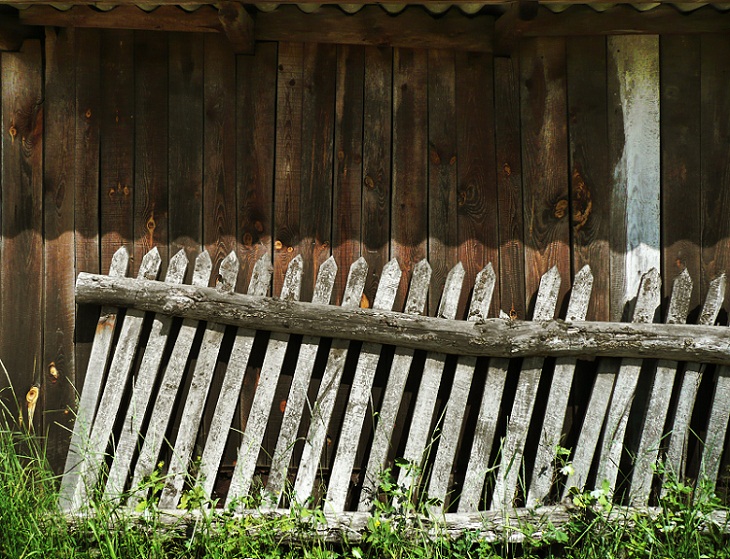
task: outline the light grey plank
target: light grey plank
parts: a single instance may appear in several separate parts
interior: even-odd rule
[[[522,468],[522,459],[540,379],[544,360],[542,357],[532,357],[524,360],[518,382],[517,389],[502,448],[499,471],[497,475],[491,510],[511,508]],[[557,267],[552,267],[541,279],[532,322],[540,322],[551,320],[554,316],[561,279]]]
[[[173,317],[157,313],[154,317],[152,327],[145,347],[142,361],[134,383],[131,401],[127,408],[124,423],[115,452],[114,459],[110,468],[105,491],[105,498],[112,500],[118,499],[124,490],[134,452],[140,438],[142,423],[146,415],[153,387],[157,377],[164,350],[167,344]],[[189,260],[184,250],[180,250],[170,261],[164,282],[171,284],[179,284],[183,281]]]
[[[216,366],[218,355],[225,331],[225,325],[209,322],[206,327],[186,400],[184,406],[164,487],[160,500],[160,507],[165,508],[173,508],[177,505],[186,476],[195,441],[197,436],[210,385]],[[236,254],[233,251],[221,262],[217,290],[223,293],[233,293],[240,267]]]
[[[88,442],[101,392],[103,378],[111,349],[117,317],[117,309],[106,305],[101,308],[100,317],[98,321],[83,387],[81,392],[72,435],[59,491],[59,505],[62,510],[70,510],[74,504],[74,496],[81,478],[79,476],[82,459],[89,451]],[[129,254],[125,248],[121,247],[114,254],[110,266],[109,277],[125,277],[128,268]]]
[[[341,339],[334,339],[331,346],[327,363],[311,415],[310,426],[304,444],[302,456],[296,478],[292,498],[302,505],[311,496],[316,479],[316,473],[320,466],[320,458],[325,444],[336,397],[338,392],[349,345],[349,341]],[[361,257],[351,265],[342,303],[342,309],[356,309],[360,303],[368,269],[366,260]]]
[[[554,466],[557,448],[562,442],[561,437],[577,359],[561,358],[556,360],[553,377],[548,398],[529,489],[526,501],[527,507],[535,507],[542,503],[549,494],[555,475]],[[571,292],[566,321],[584,321],[588,308],[593,282],[593,278],[590,267],[586,265],[576,274]]]
[[[630,502],[637,506],[647,506],[657,459],[678,365],[677,361],[659,360],[657,367],[641,434],[632,474],[630,493]],[[672,324],[686,323],[693,284],[686,268],[674,281],[666,322]]]
[[[720,470],[722,456],[725,449],[725,443],[730,415],[730,367],[722,366],[718,368],[715,386],[703,449],[700,471],[700,476],[715,485],[717,481]],[[702,493],[698,491],[695,495],[696,499]]]
[[[394,355],[380,411],[379,411],[372,445],[364,477],[357,510],[365,511],[370,509],[379,481],[379,477],[385,465],[395,424],[402,400],[406,383],[414,355],[414,350],[397,346]],[[415,264],[405,308],[405,314],[419,315],[423,313],[429,288],[432,272],[431,265],[424,259]]]
[[[353,466],[364,421],[370,399],[374,377],[382,346],[378,344],[366,343],[361,348],[345,411],[327,493],[327,508],[336,511],[343,511],[351,478]],[[373,306],[374,310],[391,310],[393,306],[401,278],[402,272],[395,257],[383,267]]]
[[[153,406],[149,423],[142,447],[135,467],[131,485],[132,493],[128,504],[134,505],[146,496],[142,488],[142,480],[153,472],[160,454],[167,428],[169,424],[177,394],[180,389],[182,379],[195,336],[199,324],[197,320],[185,319],[182,324],[177,336],[169,359]],[[212,271],[212,262],[208,252],[204,251],[196,258],[192,281],[192,286],[208,286]]]
[[[216,406],[210,423],[208,436],[202,453],[197,482],[206,497],[210,498],[216,481],[216,477],[228,438],[236,408],[239,401],[243,380],[256,332],[252,329],[238,328]],[[248,288],[248,294],[260,297],[267,295],[273,270],[269,254],[264,254],[255,264]],[[281,300],[298,300],[301,284],[302,258],[299,254],[289,265],[282,288]],[[275,342],[269,344],[269,351],[274,352],[274,359],[282,359],[287,346]],[[287,335],[275,334],[271,336],[285,337]],[[266,381],[262,372],[261,381]]]
[[[321,339],[313,336],[303,336],[301,345],[283,417],[280,431],[272,460],[266,489],[268,496],[268,501],[273,507],[277,506],[285,488],[289,465],[291,461],[296,437],[302,418],[315,361]],[[335,260],[331,255],[320,267],[315,286],[312,303],[317,304],[329,304],[338,267]]]
[[[441,433],[427,493],[429,497],[445,504],[451,474],[455,458],[468,398],[478,358],[471,356],[462,356],[458,358],[452,386],[445,412]],[[490,262],[484,269],[477,274],[467,321],[478,321],[486,319],[491,301],[496,281],[496,275]],[[443,507],[434,507],[433,513],[437,514]]]

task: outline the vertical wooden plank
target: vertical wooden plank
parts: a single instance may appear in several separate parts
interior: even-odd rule
[[[428,55],[427,89],[428,97],[428,196],[428,258],[433,269],[428,310],[429,317],[434,314],[438,307],[438,293],[442,292],[449,270],[456,264],[458,240],[457,223],[456,88],[455,56],[453,51],[437,50],[429,50]]]
[[[514,318],[523,319],[527,317],[525,301],[525,274],[522,177],[519,65],[518,56],[510,58],[495,58],[495,145],[497,161],[497,185],[499,216],[499,257],[500,299],[502,308],[508,310]]]
[[[364,291],[366,301],[374,301],[380,271],[389,259],[390,227],[392,120],[393,50],[389,48],[365,47],[365,63],[363,135],[363,171],[361,253],[365,259],[371,272],[368,276]]]
[[[722,458],[724,451],[730,413],[730,366],[721,366],[718,371],[712,399],[711,409],[707,427],[707,433],[704,445],[700,468],[701,476],[713,485],[717,483]]]
[[[71,29],[52,30],[48,27],[46,35],[45,98],[46,111],[44,121],[46,140],[53,148],[46,153],[44,165],[44,215],[43,222],[45,238],[44,252],[43,325],[44,329],[42,371],[40,380],[44,414],[44,430],[48,433],[46,455],[52,465],[60,469],[67,451],[73,416],[68,410],[74,406],[76,394],[75,358],[73,340],[75,309],[74,294],[75,272],[75,233],[74,229],[75,183],[75,159],[74,155],[76,114],[75,66],[74,61],[75,31]]]
[[[274,159],[276,115],[277,43],[258,43],[254,56],[237,56],[237,159],[238,237],[239,259],[241,263],[241,282],[249,282],[256,262],[265,254],[273,254],[272,237],[273,217]]]
[[[290,261],[296,256],[301,237],[299,212],[301,185],[302,137],[302,110],[304,50],[302,43],[289,43],[281,42],[278,51],[277,102],[276,119],[276,150],[274,198],[274,248],[273,261],[274,265],[273,286],[274,293],[279,292],[283,283],[284,275]]]
[[[184,248],[190,261],[189,274],[194,270],[192,264],[201,249],[203,238],[202,228],[203,212],[202,202],[204,117],[203,100],[204,44],[202,35],[183,33],[170,33],[168,37],[168,79],[168,133],[171,140],[167,142],[168,154],[168,221],[169,249],[172,254]]]
[[[332,238],[332,250],[336,260],[340,265],[334,287],[335,299],[334,304],[339,304],[346,282],[348,265],[361,255],[361,238],[363,203],[363,140],[365,65],[365,51],[364,47],[342,45],[337,47],[337,84],[336,91],[335,152],[336,158],[334,180]]]
[[[523,42],[521,50],[521,108],[523,139],[522,147],[523,163],[525,231],[525,275],[527,302],[535,295],[542,277],[551,267],[556,266],[561,277],[571,277],[570,240],[570,209],[568,185],[568,160],[565,39],[559,38],[540,38]],[[562,308],[562,302],[568,288],[568,282],[561,286],[558,298],[558,308]]]
[[[494,75],[494,64],[492,55],[477,53],[456,52],[456,63],[457,221],[458,250],[456,259],[464,265],[467,285],[471,285],[479,270],[487,263],[492,263],[499,278],[499,212],[495,146]],[[497,316],[501,305],[498,288],[492,298],[490,316]],[[469,290],[463,290],[459,309],[465,309]]]
[[[391,216],[391,255],[398,259],[405,276],[409,278],[415,264],[426,256],[428,227],[427,182],[428,165],[427,160],[428,121],[427,90],[428,57],[426,51],[400,48],[394,50],[393,73],[393,121],[392,138],[393,142]],[[395,301],[394,310],[402,310],[406,298],[407,282],[403,282]]]
[[[231,94],[235,89],[235,57],[226,38],[222,35],[208,34],[204,40],[204,106],[205,110],[204,127],[203,242],[213,261],[213,269],[216,269],[231,251],[235,250],[236,228],[236,138],[235,97]]]
[[[40,41],[26,40],[20,52],[2,54],[2,204],[2,252],[0,256],[0,358],[9,374],[17,400],[23,403],[28,390],[39,383],[43,366],[42,344],[43,326],[41,322],[44,266],[43,249],[43,134],[44,118],[42,84],[42,51]],[[26,426],[31,429],[40,427],[41,414],[36,412],[34,424]],[[13,416],[18,417],[18,410],[13,410]],[[10,409],[16,407],[8,402]],[[2,386],[7,385],[3,377]]]
[[[304,65],[302,106],[301,185],[299,209],[301,238],[298,252],[303,255],[304,277],[302,288],[302,300],[311,301],[317,269],[329,257],[331,250],[333,171],[333,154],[335,119],[335,91],[337,67],[337,46],[312,43],[305,43],[304,48]]]
[[[135,35],[134,69],[135,75],[135,132],[134,245],[134,256],[137,261],[153,247],[157,247],[163,262],[168,263],[168,126],[168,55],[167,36],[161,33],[137,31]]]
[[[579,270],[589,264],[593,272],[593,287],[586,318],[590,320],[610,320],[610,277],[609,256],[611,195],[607,145],[608,139],[607,119],[606,66],[606,37],[575,37],[567,40],[568,115],[569,123],[572,247],[574,269]]]
[[[610,167],[612,172],[611,233],[611,320],[620,320],[630,315],[630,302],[637,292],[641,277],[651,268],[660,268],[660,174],[659,97],[659,44],[657,36],[645,35],[641,36],[617,36],[608,38],[609,143]]]
[[[700,35],[665,35],[660,37],[661,139],[661,220],[662,226],[664,295],[668,298],[673,280],[685,269],[695,280],[689,307],[691,312],[698,307],[705,298],[709,286],[703,283],[700,263],[701,229],[701,174],[701,150],[700,133],[701,113],[700,50],[701,42]]]
[[[712,279],[730,271],[730,224],[727,219],[727,213],[730,206],[730,146],[726,140],[730,135],[730,100],[727,94],[727,85],[730,78],[730,61],[726,55],[730,46],[730,38],[725,34],[708,34],[701,37],[701,235],[701,291],[703,292]]]
[[[77,29],[75,38],[76,96],[75,180],[74,189],[75,272],[85,271],[100,274],[101,268],[100,235],[100,174],[100,118],[101,112],[100,85],[100,34],[98,30]],[[75,346],[75,386],[78,391],[83,384],[92,346],[92,339],[96,318],[90,309],[78,309],[75,319],[76,334],[74,338]]]
[[[109,267],[112,256],[120,246],[125,246],[133,255],[133,199],[134,177],[133,170],[134,148],[134,115],[133,32],[124,30],[105,30],[101,36],[101,120],[100,125],[101,149],[100,160],[101,238],[102,270]],[[139,266],[132,264],[132,271]]]

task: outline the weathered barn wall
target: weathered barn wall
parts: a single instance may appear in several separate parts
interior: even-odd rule
[[[65,453],[65,437],[53,422],[71,423],[67,409],[82,381],[94,323],[93,310],[74,308],[73,283],[77,271],[106,271],[114,251],[123,243],[133,255],[134,273],[145,251],[157,245],[165,260],[182,247],[192,255],[205,246],[217,264],[233,249],[244,266],[238,285],[247,285],[253,262],[266,252],[273,255],[277,293],[287,264],[296,254],[304,254],[310,280],[301,297],[310,298],[315,267],[332,253],[343,264],[363,255],[375,271],[396,256],[407,274],[422,257],[434,265],[433,292],[439,294],[449,268],[461,259],[470,285],[479,269],[491,260],[501,280],[491,308],[528,318],[540,275],[555,264],[564,278],[561,307],[573,273],[588,262],[597,278],[588,319],[620,319],[643,271],[661,265],[667,293],[676,274],[686,266],[695,280],[693,308],[702,300],[709,280],[728,269],[730,217],[730,102],[725,94],[730,77],[729,38],[721,35],[526,39],[512,59],[460,52],[260,42],[254,56],[233,56],[223,37],[186,34],[50,29],[44,43],[27,40],[21,53],[2,53],[2,243],[0,247],[0,354],[21,400],[33,382],[42,388],[35,427],[52,430],[48,448],[53,460]],[[347,269],[342,266],[335,293],[341,293]],[[363,305],[373,300],[375,283],[367,286]],[[405,280],[396,306],[404,304]]]

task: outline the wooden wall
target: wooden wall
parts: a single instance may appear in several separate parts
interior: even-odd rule
[[[278,293],[287,263],[297,254],[305,255],[307,283],[301,299],[311,297],[314,269],[332,253],[341,264],[335,298],[340,296],[350,261],[362,255],[376,272],[394,256],[407,273],[423,257],[433,265],[433,293],[439,294],[449,268],[462,260],[470,286],[478,270],[491,260],[501,280],[492,307],[528,319],[540,276],[555,264],[563,277],[561,308],[573,273],[589,263],[597,279],[589,319],[621,319],[643,273],[653,266],[661,267],[667,293],[676,274],[686,266],[695,280],[693,307],[699,306],[710,279],[728,270],[730,227],[730,37],[718,35],[555,38],[525,40],[511,59],[463,52],[260,42],[254,56],[233,56],[223,37],[146,32],[49,29],[44,42],[27,41],[20,53],[2,53],[2,180],[0,266],[0,355],[21,402],[33,382],[41,386],[35,429],[49,430],[49,453],[54,462],[65,454],[66,434],[55,422],[70,426],[76,387],[80,389],[95,322],[92,309],[75,309],[72,289],[77,271],[106,272],[113,252],[122,244],[130,249],[134,274],[144,252],[156,245],[165,259],[183,247],[192,258],[204,246],[217,264],[233,249],[244,266],[238,289],[247,285],[254,260],[271,253],[275,269],[274,292]],[[364,306],[374,299],[374,282],[366,287]],[[439,301],[433,296],[428,305],[432,313]],[[396,306],[403,306],[404,280]]]

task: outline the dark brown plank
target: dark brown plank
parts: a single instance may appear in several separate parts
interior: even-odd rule
[[[499,234],[497,178],[495,162],[494,65],[492,56],[474,53],[456,53],[456,63],[457,191],[458,260],[463,264],[466,275],[466,286],[473,286],[476,275],[487,263],[491,262],[499,278]],[[492,298],[489,316],[497,316],[500,308],[499,290],[497,288]],[[470,289],[464,289],[461,296],[459,316],[463,316]]]
[[[499,218],[499,275],[501,308],[515,318],[526,320],[524,257],[524,246],[521,135],[520,130],[520,107],[519,62],[517,57],[511,58],[495,58],[495,143],[497,167],[497,183]]]
[[[299,212],[301,186],[302,134],[303,54],[303,45],[299,43],[280,43],[278,56],[276,138],[275,185],[274,208],[274,262],[273,285],[274,294],[280,292],[289,262],[296,256],[301,239]]]
[[[730,99],[727,94],[727,84],[730,77],[730,60],[726,55],[730,46],[730,37],[726,35],[708,35],[702,37],[701,48],[702,55],[701,68],[701,170],[701,247],[702,291],[706,292],[710,281],[721,274],[730,271],[730,225],[727,219],[727,212],[730,205],[730,145],[726,140],[730,135]]]
[[[165,269],[169,259],[168,250],[168,96],[168,55],[167,36],[160,32],[135,32],[135,151],[134,228],[135,232],[134,259],[139,262],[148,251],[157,246]]]
[[[99,212],[100,196],[99,168],[100,160],[100,118],[101,114],[100,81],[100,33],[95,30],[77,30],[75,41],[76,89],[75,181],[74,190],[75,268],[77,272],[84,271],[97,273],[101,271],[101,258],[99,228],[100,224]],[[78,391],[82,388],[91,350],[97,317],[93,309],[79,308],[76,315],[75,356],[75,384]]]
[[[428,259],[432,268],[431,285],[427,306],[429,315],[435,316],[449,271],[457,262],[458,256],[457,252],[458,240],[457,226],[456,85],[455,55],[453,51],[431,50],[428,53],[428,117]]]
[[[233,50],[236,54],[253,54],[255,49],[254,28],[254,22],[253,18],[244,7],[241,2],[225,0],[218,3],[218,13],[220,24],[230,43]]]
[[[242,269],[240,274],[243,285],[248,285],[255,264],[263,255],[272,253],[273,204],[276,110],[277,45],[273,43],[262,43],[257,46],[255,56],[237,56],[237,141],[238,249]]]
[[[603,37],[572,38],[567,41],[567,72],[571,195],[570,216],[573,236],[572,241],[573,269],[577,271],[589,264],[595,278],[587,315],[588,320],[610,320],[610,291],[609,242],[610,206],[611,202],[607,144],[606,41]]]
[[[190,282],[195,259],[200,252],[203,238],[202,230],[203,210],[202,206],[204,114],[203,107],[204,40],[201,34],[169,34],[169,40],[168,141],[168,237],[170,254],[174,254],[185,248],[189,261],[186,284]]]
[[[393,142],[391,216],[391,257],[397,258],[404,273],[404,277],[395,300],[394,310],[402,310],[406,299],[407,287],[414,265],[426,256],[428,219],[427,193],[428,181],[427,145],[428,137],[428,112],[427,91],[428,51],[409,49],[395,49],[393,65]]]
[[[133,63],[133,33],[126,31],[104,31],[101,36],[101,124],[100,184],[101,238],[102,270],[108,269],[113,255],[120,246],[125,246],[132,255],[134,182],[134,86]],[[129,274],[135,274],[140,263],[130,262]]]
[[[529,39],[523,42],[521,49],[521,102],[523,155],[525,254],[525,278],[528,303],[536,295],[541,276],[556,264],[561,278],[570,278],[570,214],[568,184],[568,147],[567,134],[565,39]],[[561,308],[570,282],[563,281],[556,308]]]
[[[312,296],[316,271],[329,256],[331,251],[333,168],[333,154],[335,111],[335,83],[337,68],[337,51],[335,46],[309,43],[304,45],[304,58],[302,110],[301,183],[299,214],[301,235],[299,249],[304,259],[303,278],[301,293],[302,300],[309,301]]]
[[[46,142],[54,148],[46,151],[44,166],[44,253],[43,326],[44,330],[41,387],[44,415],[44,428],[48,433],[46,454],[51,464],[60,469],[64,461],[73,425],[73,415],[69,411],[69,407],[73,408],[76,396],[76,386],[81,387],[76,378],[73,339],[75,311],[74,289],[75,269],[72,264],[75,258],[74,208],[76,107],[75,56],[75,29],[54,30],[49,28],[46,33],[45,98],[44,128]]]
[[[383,267],[389,260],[390,224],[392,113],[393,51],[389,48],[366,47],[365,53],[364,113],[363,132],[363,176],[362,207],[362,254],[367,262],[369,271],[364,290],[364,300],[371,304],[374,300],[377,287],[377,280]]]
[[[333,304],[341,304],[350,265],[361,256],[361,231],[362,215],[364,92],[365,74],[365,47],[339,46],[337,53],[337,77],[335,135],[335,167],[333,201],[332,250],[338,268],[333,291]]]
[[[203,242],[211,257],[214,271],[218,269],[223,259],[235,248],[236,232],[236,208],[235,204],[236,186],[236,136],[235,97],[231,94],[235,89],[235,57],[225,37],[211,36],[204,38],[204,172],[203,195]]]
[[[700,131],[701,110],[700,85],[700,36],[662,36],[660,43],[662,185],[662,206],[661,211],[663,248],[662,271],[664,296],[669,297],[675,278],[686,268],[693,281],[692,296],[690,300],[690,313],[704,301],[707,285],[701,290],[700,244],[701,227],[700,196],[701,172]]]
[[[42,351],[43,243],[43,214],[42,209],[43,187],[43,134],[44,118],[42,84],[42,51],[40,41],[28,40],[19,53],[3,53],[1,57],[2,109],[3,128],[2,143],[2,250],[0,258],[0,359],[8,373],[21,409],[25,409],[26,395],[31,387],[39,385],[44,371]],[[38,401],[33,424],[37,430],[41,425],[43,394]],[[13,412],[13,417],[19,417],[10,396],[6,391],[2,397],[4,402]],[[5,387],[7,383],[3,374],[0,386]],[[28,425],[27,414],[23,413],[24,420]]]

